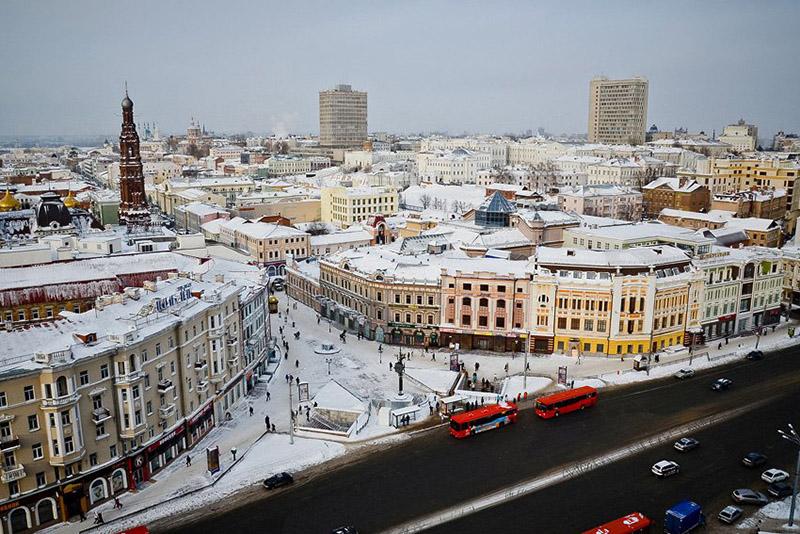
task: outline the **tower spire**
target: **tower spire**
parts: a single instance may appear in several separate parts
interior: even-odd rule
[[[125,87],[125,97],[122,102],[123,120],[119,141],[120,155],[120,177],[119,181],[120,197],[119,215],[120,223],[127,225],[129,231],[136,227],[146,227],[150,225],[150,215],[145,194],[143,170],[140,154],[140,142],[133,116],[133,103],[127,94],[127,81]]]

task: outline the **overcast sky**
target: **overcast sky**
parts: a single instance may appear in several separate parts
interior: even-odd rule
[[[588,81],[598,73],[612,77],[646,76],[650,82],[648,122],[667,130],[680,126],[710,132],[742,117],[758,126],[761,138],[780,130],[800,132],[800,34],[797,30],[800,1],[642,1],[618,2],[386,1],[212,1],[4,0],[0,12],[0,135],[117,134],[124,83],[127,79],[137,122],[156,121],[163,132],[183,132],[194,115],[211,130],[227,132],[318,132],[318,91],[344,82],[369,93],[369,131],[517,132],[542,127],[554,133],[587,131]]]

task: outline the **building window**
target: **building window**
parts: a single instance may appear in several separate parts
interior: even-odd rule
[[[591,319],[585,319],[584,322],[584,330],[589,331],[593,331],[593,320]]]
[[[580,319],[576,318],[572,318],[570,322],[570,329],[573,330],[579,330],[580,328]]]
[[[81,371],[79,374],[79,383],[81,386],[85,385],[89,383],[89,378],[88,371]]]
[[[4,407],[7,406],[7,400],[5,392],[0,392],[0,407]]]
[[[482,292],[488,292],[489,290],[489,288],[488,284],[480,284],[479,289]]]
[[[30,401],[35,399],[35,395],[33,386],[25,386],[24,389],[24,397],[25,401]]]
[[[479,326],[484,327],[488,326],[488,317],[486,316],[479,316],[479,323],[478,321]]]
[[[462,325],[465,326],[469,326],[471,323],[471,316],[469,315],[462,315]]]
[[[567,325],[567,318],[565,317],[558,317],[557,320],[557,328],[560,329],[566,329]]]
[[[65,453],[68,454],[74,452],[74,446],[72,436],[68,436],[64,438]]]
[[[90,466],[95,466],[98,464],[98,460],[97,455],[96,453],[93,453],[89,455],[89,460]]]
[[[96,425],[96,437],[99,437],[105,435],[105,432],[104,423],[99,423],[101,424]]]
[[[33,432],[39,430],[38,415],[34,414],[33,415],[29,415],[27,419],[28,423],[29,431]]]
[[[464,291],[465,290],[468,291],[472,290],[472,286],[471,283],[464,283],[462,287]]]
[[[102,364],[100,368],[100,373],[101,379],[105,379],[109,377],[109,372],[108,365],[106,364]]]
[[[32,445],[32,450],[33,458],[34,460],[38,460],[43,458],[43,451],[41,443],[36,443]]]
[[[505,318],[503,317],[496,317],[495,323],[497,328],[505,328]]]
[[[46,474],[43,472],[38,472],[40,473],[36,473],[36,479],[37,487],[42,487],[46,485]]]
[[[400,304],[401,302],[401,298],[400,294],[395,294],[395,302],[396,304]]]

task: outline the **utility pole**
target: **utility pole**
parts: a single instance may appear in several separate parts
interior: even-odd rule
[[[798,486],[800,483],[800,437],[794,428],[792,424],[788,424],[788,431],[778,430],[780,436],[790,442],[798,448],[798,455],[794,482],[793,487],[788,526],[791,528],[794,524],[794,515],[798,490]]]
[[[294,436],[293,432],[294,422],[293,401],[292,396],[292,384],[290,383],[288,388],[289,392],[289,397],[290,419],[289,433],[290,439],[290,444],[294,444]]]

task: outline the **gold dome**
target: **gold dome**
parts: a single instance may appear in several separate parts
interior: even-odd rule
[[[11,194],[10,190],[7,189],[4,197],[0,201],[0,212],[6,212],[16,210],[20,208],[20,204],[15,197]]]
[[[74,196],[73,197],[72,191],[69,191],[67,197],[64,199],[63,204],[68,208],[74,208],[78,207],[79,202],[78,202]]]

